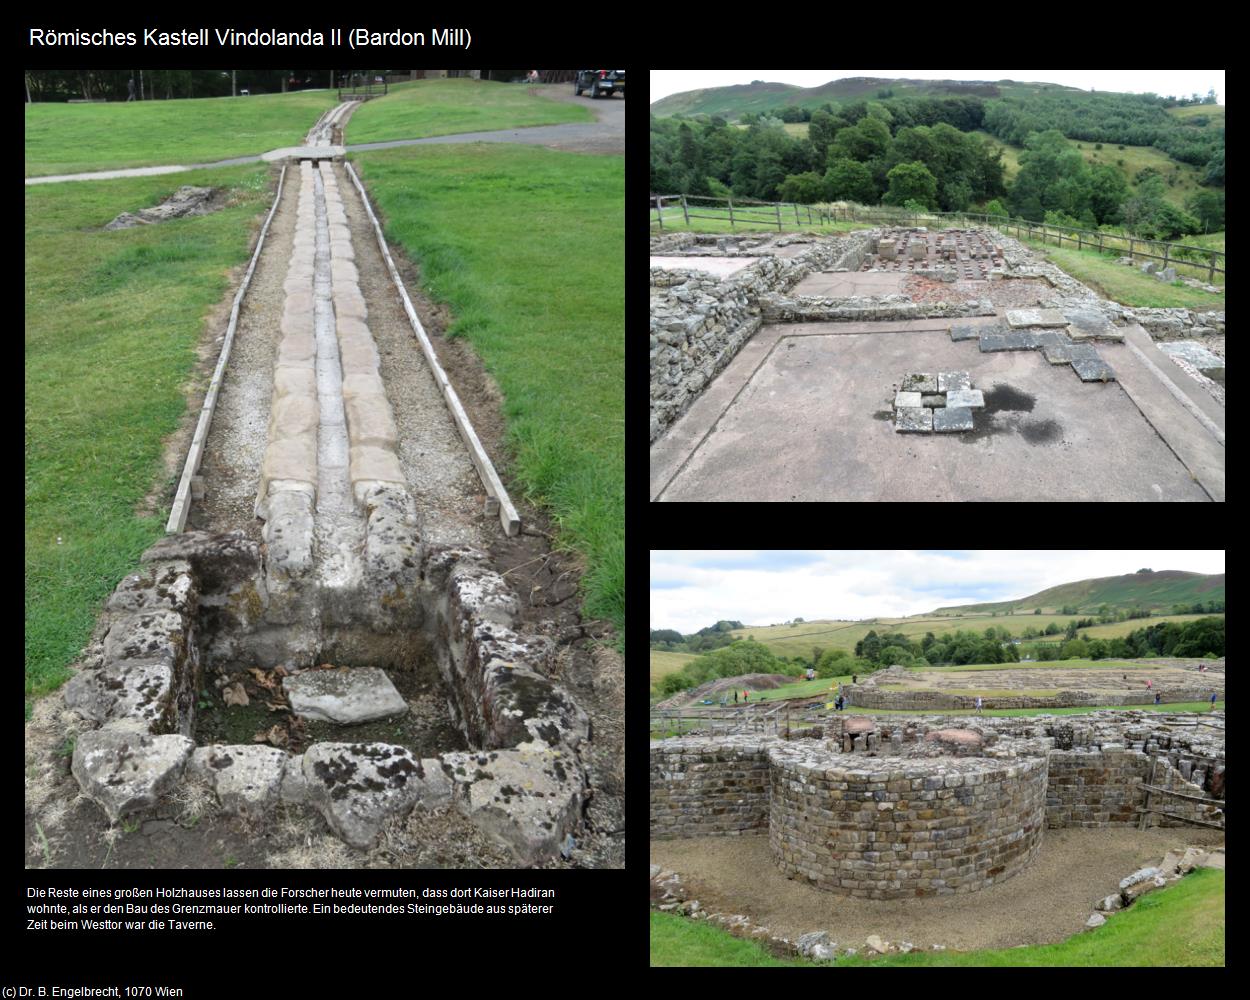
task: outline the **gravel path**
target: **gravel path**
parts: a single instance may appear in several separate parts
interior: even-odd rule
[[[825,930],[842,946],[862,947],[866,937],[874,933],[889,941],[907,941],[924,948],[936,943],[962,950],[1054,943],[1080,931],[1098,899],[1118,890],[1119,881],[1134,870],[1159,860],[1168,849],[1193,844],[1222,844],[1224,835],[1217,831],[1180,829],[1139,831],[1134,828],[1046,830],[1036,862],[1016,877],[974,894],[919,900],[868,900],[839,896],[787,879],[773,864],[766,836],[720,837],[650,842],[650,862],[679,873],[690,894],[706,911],[749,915],[756,924],[793,939],[812,930]]]
[[[498,530],[497,518],[484,516],[485,491],[421,350],[378,247],[375,232],[352,181],[340,163],[334,167],[350,228],[360,286],[368,307],[368,325],[380,355],[380,370],[399,430],[399,458],[418,509],[422,539],[438,544],[470,544],[480,546]]]
[[[251,283],[241,305],[237,327],[199,473],[205,484],[205,498],[192,502],[186,528],[219,531],[243,529],[249,537],[260,540],[260,524],[254,512],[261,461],[265,450],[277,344],[281,336],[279,326],[285,299],[284,282],[291,253],[299,188],[299,167],[288,168],[281,201],[270,225]]]

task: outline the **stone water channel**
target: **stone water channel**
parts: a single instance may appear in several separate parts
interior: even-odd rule
[[[421,355],[394,335],[396,302],[362,288],[359,205],[343,195],[345,168],[333,161],[330,143],[346,112],[341,106],[321,119],[287,175],[286,208],[261,256],[253,302],[242,311],[239,371],[225,380],[217,422],[209,435],[192,530],[167,536],[143,554],[141,570],[122,581],[107,604],[103,647],[65,687],[66,704],[98,727],[77,738],[71,769],[83,792],[113,820],[147,811],[189,781],[211,788],[223,812],[260,817],[281,805],[317,810],[337,836],[358,849],[378,845],[387,823],[416,809],[454,808],[525,866],[557,857],[583,829],[583,809],[591,793],[582,759],[591,736],[588,716],[563,687],[549,680],[553,642],[515,628],[520,603],[482,547],[489,536],[481,518],[443,518],[443,511],[481,500],[465,482],[475,475],[430,372],[395,367],[395,354]],[[250,742],[227,743],[207,720],[250,704],[261,729]],[[441,747],[420,738],[395,743],[378,735],[417,732],[452,734]],[[442,716],[415,726],[406,718],[419,701]],[[423,381],[424,403],[414,402],[412,380]],[[385,365],[371,326],[380,330],[387,348]],[[390,395],[402,402],[402,422]]]

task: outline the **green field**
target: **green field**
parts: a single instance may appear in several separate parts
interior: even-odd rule
[[[650,684],[654,685],[667,674],[675,672],[695,658],[696,654],[650,650]]]
[[[1024,238],[1021,242],[1041,251],[1047,259],[1067,273],[1107,298],[1127,306],[1148,308],[1181,307],[1202,311],[1225,310],[1226,294],[1214,294],[1195,288],[1161,282],[1135,268],[1115,263],[1115,252],[1104,256],[1096,250],[1079,250],[1065,241],[1062,248],[1034,239]],[[1172,262],[1178,273],[1205,281],[1209,271],[1200,265]],[[1216,272],[1214,285],[1224,285],[1224,276]]]
[[[159,165],[210,162],[300,144],[321,113],[337,103],[337,94],[329,90],[281,95],[98,104],[37,103],[25,105],[25,174],[31,176]]]
[[[387,96],[368,101],[354,112],[347,125],[345,140],[352,144],[571,122],[592,122],[596,119],[589,107],[531,96],[523,85],[463,78],[416,81],[392,86]]]
[[[270,166],[255,165],[196,172],[197,183],[229,189],[230,207],[207,215],[106,233],[101,227],[121,212],[153,205],[172,194],[185,179],[177,175],[35,186],[25,188],[25,457],[26,461],[25,580],[25,690],[28,697],[56,689],[68,676],[67,667],[87,641],[104,598],[136,563],[139,553],[160,535],[168,512],[166,491],[149,517],[136,514],[137,505],[160,479],[162,439],[173,431],[186,407],[183,385],[196,359],[195,348],[206,316],[228,289],[228,270],[247,260],[249,237],[272,201]]]
[[[580,551],[586,562],[584,610],[589,617],[613,621],[623,639],[624,597],[624,281],[623,156],[595,156],[504,144],[477,143],[402,148],[351,154],[380,211],[388,240],[402,247],[421,270],[421,284],[431,297],[448,305],[454,319],[449,334],[468,338],[502,391],[509,443],[516,455],[510,474],[527,496],[546,505],[558,525],[560,542]]]
[[[971,630],[982,634],[987,627],[1006,628],[1018,639],[1028,627],[1041,630],[1053,623],[1063,628],[1069,622],[1086,616],[1044,614],[999,615],[995,617],[985,614],[960,617],[917,617],[902,619],[878,619],[874,622],[842,622],[832,621],[812,622],[789,626],[785,625],[743,628],[729,633],[735,638],[752,638],[768,646],[775,655],[790,657],[795,656],[811,657],[813,648],[854,650],[855,645],[871,631],[879,633],[899,632],[913,639],[921,638],[930,631],[938,637],[956,630]],[[1188,621],[1201,616],[1185,615],[1137,619],[1088,629],[1092,638],[1098,637],[1097,628],[1123,630],[1105,633],[1103,637],[1126,635],[1132,631],[1165,621]],[[1061,634],[1043,637],[1035,641],[1061,641]]]
[[[1104,926],[1077,934],[1056,944],[966,952],[919,951],[868,958],[862,956],[838,957],[835,966],[961,966],[966,967],[1003,966],[1124,967],[1147,966],[1225,966],[1225,871],[1200,868],[1173,885],[1140,898],[1130,909],[1112,915]],[[815,965],[800,959],[776,959],[757,942],[735,938],[721,928],[703,922],[651,911],[651,966],[686,966]]]

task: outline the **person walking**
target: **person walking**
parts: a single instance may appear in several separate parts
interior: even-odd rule
[[[743,696],[745,702],[749,702],[749,691],[744,689]]]
[[[1213,692],[1210,697],[1210,703],[1212,713],[1215,709],[1216,699],[1216,694],[1217,693]]]
[[[1148,691],[1152,689],[1152,680],[1148,679],[1146,681],[1146,686]]]
[[[1160,697],[1160,693],[1156,691],[1154,698],[1154,704],[1157,705],[1161,704]]]
[[[857,675],[853,675],[853,684],[857,684]]]
[[[982,715],[982,699],[979,695],[976,700],[976,711],[977,715]]]
[[[738,693],[735,688],[734,693],[734,702],[736,706],[738,703]]]

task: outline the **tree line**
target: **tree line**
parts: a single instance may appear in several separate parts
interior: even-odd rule
[[[1079,635],[1079,629],[1093,624],[1092,620],[1071,620],[1064,629],[1053,623],[1047,627],[1046,635],[1065,635],[1061,642],[1015,645],[1007,628],[988,626],[984,631],[958,630],[938,638],[931,631],[918,641],[900,633],[869,631],[851,652],[845,649],[826,650],[815,644],[810,656],[778,656],[766,645],[750,639],[737,639],[722,648],[710,650],[659,681],[655,687],[657,694],[665,697],[719,678],[755,673],[783,674],[798,677],[811,667],[819,678],[868,674],[895,664],[915,668],[936,666],[1019,662],[1022,657],[1035,660],[1151,658],[1155,657],[1205,657],[1214,659],[1225,655],[1225,626],[1223,617],[1208,617],[1184,623],[1162,622],[1110,640]]]
[[[133,81],[135,100],[197,98],[230,96],[232,92],[232,71],[226,70],[169,69],[110,70],[30,70],[26,72],[27,89],[32,100],[38,102],[63,102],[72,99],[126,101]],[[289,89],[330,86],[331,70],[237,70],[233,84],[236,90],[248,89],[252,94],[285,92]]]
[[[897,205],[917,210],[961,212],[970,209],[1032,221],[1086,229],[1123,227],[1139,237],[1162,240],[1224,228],[1226,199],[1223,190],[1203,190],[1189,197],[1183,211],[1167,201],[1166,190],[1178,177],[1149,167],[1135,174],[1133,191],[1118,164],[1090,164],[1064,137],[1154,146],[1181,160],[1206,166],[1204,185],[1223,186],[1223,129],[1205,130],[1167,114],[1156,95],[1090,95],[1050,92],[1032,97],[988,101],[972,98],[866,100],[838,110],[831,102],[810,113],[807,137],[789,136],[781,119],[764,114],[743,115],[747,128],[735,128],[722,116],[651,118],[650,184],[653,192],[807,203],[831,201]],[[992,142],[972,131],[981,128],[1022,149],[1019,173],[1010,188],[1005,183],[1001,154]]]

